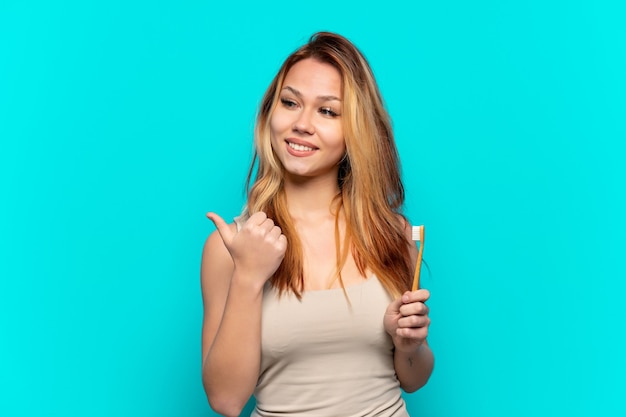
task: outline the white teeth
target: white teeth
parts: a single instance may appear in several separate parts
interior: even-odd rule
[[[288,141],[288,145],[293,149],[299,151],[313,151],[314,149],[310,147],[289,142]]]

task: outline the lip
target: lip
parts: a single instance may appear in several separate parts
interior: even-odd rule
[[[286,138],[285,141],[285,146],[288,153],[293,156],[298,157],[307,157],[313,155],[319,148],[309,142],[300,139],[294,138]],[[302,151],[294,149],[288,143],[292,143],[294,144],[308,147],[313,150],[308,150]]]
[[[285,142],[299,145],[304,146],[311,148],[315,150],[319,149],[318,147],[311,143],[301,139],[295,138],[290,138],[285,138]]]

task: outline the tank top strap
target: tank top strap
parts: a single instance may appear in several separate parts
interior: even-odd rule
[[[247,220],[249,216],[248,215],[246,211],[245,211],[241,214],[233,218],[237,228],[237,231],[240,231],[243,226],[243,225]]]

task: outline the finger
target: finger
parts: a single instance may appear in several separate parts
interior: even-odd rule
[[[428,327],[430,323],[430,319],[428,316],[414,315],[410,315],[412,316],[403,317],[398,320],[398,328],[417,328]]]
[[[230,228],[227,224],[220,216],[215,213],[209,212],[206,216],[213,222],[217,229],[222,239],[226,246],[229,246],[232,241],[234,234]]]
[[[275,226],[268,232],[267,236],[274,240],[277,240],[282,234],[280,227],[276,226]]]
[[[418,328],[396,328],[396,335],[400,337],[412,339],[419,341],[424,341],[428,336],[428,327],[422,327]]]
[[[272,219],[266,218],[259,226],[259,228],[265,232],[265,234],[267,234],[271,232],[271,231],[275,226],[275,225]]]
[[[256,225],[261,225],[267,218],[267,217],[266,213],[260,211],[251,215],[247,221],[251,224]]]
[[[406,304],[416,302],[424,302],[428,300],[430,296],[430,292],[425,289],[421,289],[414,291],[410,292],[406,291],[402,297],[402,301]]]
[[[278,238],[279,247],[283,252],[286,251],[287,245],[287,239],[285,235],[281,234]]]
[[[429,309],[427,305],[421,302],[414,302],[416,303],[403,304],[400,308],[400,312],[403,316],[416,315],[426,315],[429,313]]]

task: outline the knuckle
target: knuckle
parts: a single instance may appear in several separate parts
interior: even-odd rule
[[[421,327],[424,325],[425,321],[423,316],[422,316],[415,315],[411,317],[412,319],[411,321],[412,327]]]
[[[255,219],[254,220],[258,219],[260,220],[265,218],[266,216],[266,215],[263,211],[259,211],[254,213],[249,217],[249,220]]]
[[[408,318],[409,319],[409,323],[411,327],[416,327],[419,323],[419,317],[414,315],[413,315]]]

